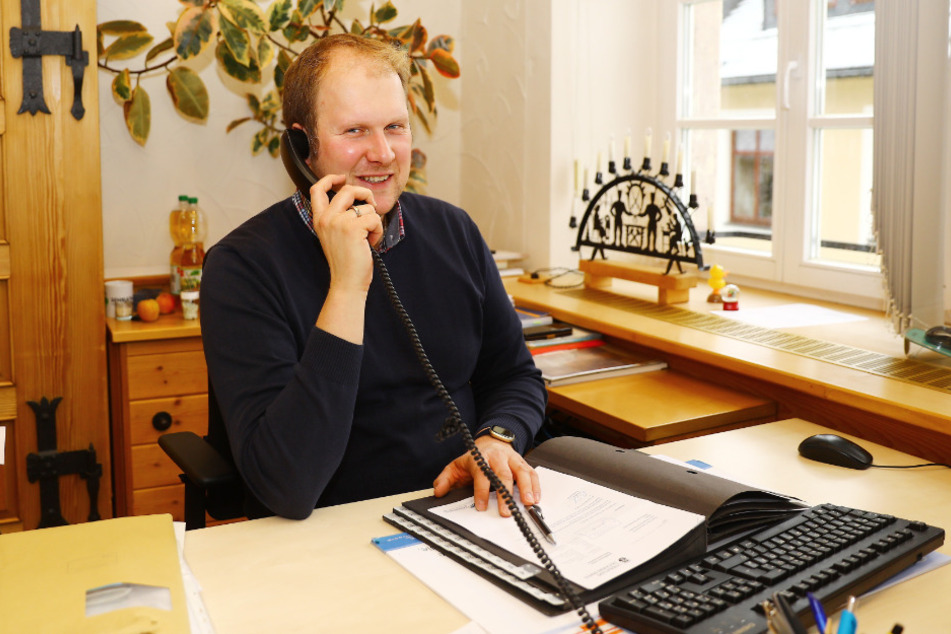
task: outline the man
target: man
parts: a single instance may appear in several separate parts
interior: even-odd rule
[[[369,244],[379,251],[433,366],[455,402],[484,456],[506,485],[517,484],[523,504],[539,502],[538,478],[522,457],[542,421],[547,396],[489,252],[475,225],[462,210],[437,200],[403,192],[409,173],[412,136],[407,105],[408,59],[403,53],[379,41],[348,35],[327,36],[304,51],[286,72],[284,92],[285,126],[305,130],[311,143],[308,162],[319,180],[308,192],[299,192],[250,219],[209,250],[203,272],[201,320],[209,376],[223,416],[235,462],[250,492],[274,513],[291,518],[306,518],[313,508],[433,486],[436,496],[472,482],[478,509],[488,508],[489,484],[466,451],[460,434],[440,443],[435,437],[449,414],[419,364],[373,264]],[[510,514],[499,500],[500,514]]]

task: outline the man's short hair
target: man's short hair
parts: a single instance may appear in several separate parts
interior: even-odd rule
[[[317,136],[316,106],[321,83],[335,55],[339,53],[348,53],[377,64],[383,72],[394,72],[400,79],[405,94],[408,90],[412,62],[406,52],[395,45],[376,39],[345,33],[327,36],[319,39],[299,54],[286,71],[283,90],[283,118],[285,127],[289,128],[298,123],[306,130],[313,145]]]

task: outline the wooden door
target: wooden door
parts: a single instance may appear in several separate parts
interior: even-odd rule
[[[83,118],[77,121],[70,112],[74,95],[72,73],[63,56],[42,57],[43,92],[50,114],[19,114],[23,89],[23,60],[13,57],[10,46],[10,27],[21,27],[21,0],[0,0],[0,263],[0,424],[5,430],[6,447],[4,464],[0,465],[0,532],[36,528],[41,518],[39,484],[27,481],[27,455],[37,452],[36,417],[28,402],[63,397],[55,413],[57,450],[81,450],[93,446],[103,470],[97,504],[101,517],[112,516],[112,497],[103,293],[102,230],[96,50],[96,2],[71,0],[40,0],[42,29],[53,31],[71,31],[78,25],[83,35],[82,46],[89,54],[82,87]],[[86,520],[90,505],[85,481],[75,474],[58,478],[62,515],[70,524]]]

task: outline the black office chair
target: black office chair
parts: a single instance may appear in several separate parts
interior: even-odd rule
[[[184,510],[186,530],[205,528],[207,515],[216,520],[262,517],[273,514],[247,491],[234,464],[222,416],[209,380],[208,399],[208,434],[202,437],[192,432],[176,432],[162,435],[159,439],[159,445],[183,472],[179,476],[185,486]]]

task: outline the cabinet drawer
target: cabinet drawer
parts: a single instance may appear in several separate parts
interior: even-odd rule
[[[133,446],[158,442],[159,437],[165,433],[191,431],[203,437],[207,432],[207,393],[193,395],[134,401],[129,404],[130,441]],[[161,412],[169,414],[172,420],[171,427],[163,431],[156,430],[152,420]]]
[[[138,490],[133,493],[133,502],[132,515],[138,515],[166,513],[171,514],[174,521],[184,521],[184,484]]]
[[[207,392],[207,374],[203,351],[193,351],[175,352],[137,356],[129,356],[127,360],[128,382],[128,396],[130,400],[143,399],[203,393]]]
[[[157,444],[148,444],[131,447],[132,476],[132,489],[135,491],[146,488],[180,483],[178,475],[182,472]]]

